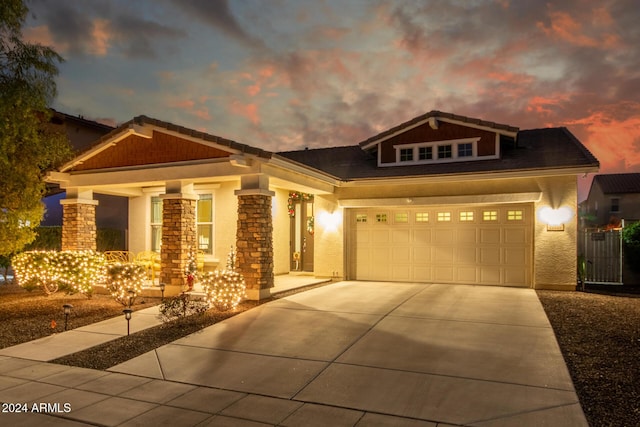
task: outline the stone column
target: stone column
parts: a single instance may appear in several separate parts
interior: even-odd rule
[[[190,255],[195,257],[197,252],[196,223],[196,205],[197,195],[190,193],[168,193],[160,196],[163,201],[163,213],[160,281],[166,285],[165,295],[176,295],[180,293],[181,287],[185,282],[185,273],[189,260]]]
[[[62,250],[97,250],[96,210],[99,201],[88,198],[74,198],[62,199],[60,202],[63,208],[62,243]]]
[[[237,264],[244,277],[247,288],[247,299],[257,300],[266,298],[270,296],[270,290],[274,285],[273,262],[273,248],[272,197],[276,194],[268,189],[268,177],[263,175],[242,177],[242,189],[234,191],[238,198],[237,251]]]

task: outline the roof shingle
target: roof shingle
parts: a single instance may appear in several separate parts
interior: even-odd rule
[[[604,194],[640,193],[640,173],[621,173],[619,174],[606,174],[596,175],[594,178],[594,183],[598,184]]]

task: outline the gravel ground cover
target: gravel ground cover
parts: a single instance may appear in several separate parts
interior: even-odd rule
[[[2,332],[0,336],[0,349],[47,336],[64,331],[65,317],[62,306],[67,303],[73,306],[68,319],[68,329],[72,329],[101,321],[121,314],[124,307],[108,295],[93,295],[91,299],[79,294],[68,295],[62,292],[47,295],[40,290],[27,291],[20,287],[11,283],[0,282],[0,322],[2,326]],[[144,298],[138,297],[131,308],[135,311],[159,304],[161,298]]]
[[[612,292],[609,288],[588,292],[571,292],[537,291],[538,295],[555,332],[585,414],[591,427],[610,426],[640,426],[640,290],[632,288],[631,293]],[[55,294],[50,296],[34,291],[30,293],[12,284],[0,284],[0,320],[3,326],[0,336],[0,349],[63,331],[64,327],[63,303],[71,303],[74,307],[69,319],[69,329],[96,322],[122,314],[122,306],[106,295],[96,295],[91,299],[78,295]],[[210,310],[203,314],[168,322],[156,327],[114,340],[99,346],[58,359],[55,363],[98,369],[106,369],[220,321],[252,308],[260,303],[246,301],[233,310],[222,312]],[[160,303],[159,298],[137,299],[132,309],[136,310]]]
[[[640,296],[635,288],[628,295],[628,289],[616,288],[605,290],[601,288],[590,292],[565,292],[541,291],[537,292],[555,333],[575,386],[582,407],[591,427],[611,426],[622,427],[626,426],[635,427],[640,426]]]

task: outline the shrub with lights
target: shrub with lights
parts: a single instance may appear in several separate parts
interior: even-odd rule
[[[226,267],[223,271],[208,272],[203,275],[200,282],[206,293],[206,297],[209,304],[215,307],[220,311],[224,311],[235,308],[246,296],[246,284],[242,275],[236,271],[236,253],[232,247],[227,259]]]
[[[92,251],[30,251],[21,253],[13,258],[12,265],[19,285],[28,289],[40,287],[48,294],[55,292],[61,288],[71,293],[78,292],[90,298],[92,294],[94,284],[104,280],[104,268],[106,261],[102,254]]]
[[[107,282],[107,286],[115,300],[124,306],[131,306],[142,290],[142,286],[146,279],[146,272],[143,265],[132,263],[116,263],[108,266],[106,270]]]

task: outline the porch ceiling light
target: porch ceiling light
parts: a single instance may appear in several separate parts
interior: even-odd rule
[[[564,228],[564,224],[571,220],[573,218],[574,214],[573,210],[567,206],[563,206],[559,208],[555,209],[548,206],[544,206],[538,210],[538,217],[541,222],[547,225],[547,230],[556,230],[560,227]]]

